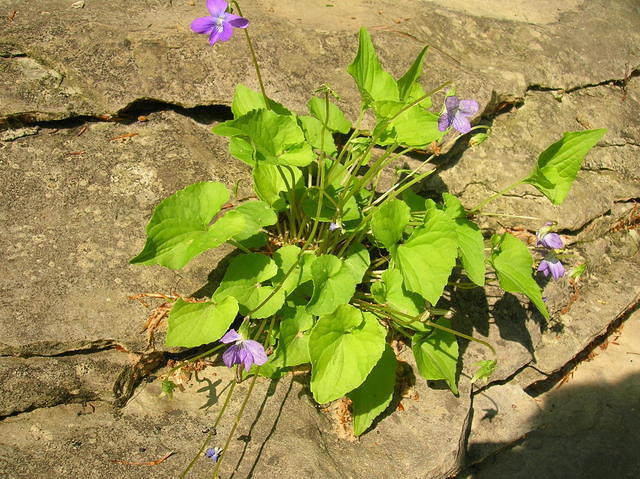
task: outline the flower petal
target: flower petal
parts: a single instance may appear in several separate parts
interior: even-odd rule
[[[225,21],[222,26],[222,30],[217,40],[221,42],[225,42],[229,40],[232,36],[233,32],[233,28],[229,23]]]
[[[242,338],[237,332],[235,329],[230,329],[220,340],[220,342],[227,344],[232,342],[236,342],[242,340]]]
[[[247,351],[251,354],[253,361],[256,365],[260,365],[265,364],[268,358],[265,351],[263,346],[259,342],[252,340],[244,340],[243,344]]]
[[[239,362],[243,364],[246,371],[249,372],[253,363],[253,358],[251,354],[248,350],[244,349],[241,353],[239,358],[240,360]]]
[[[217,17],[226,11],[228,5],[225,0],[207,0],[207,7],[212,16]]]
[[[241,17],[237,15],[230,13],[226,15],[226,20],[229,24],[235,28],[246,28],[249,24],[249,20],[243,17]]]
[[[212,31],[209,37],[209,42],[212,47],[219,39],[223,31],[223,28],[219,27],[216,26]]]
[[[211,16],[198,18],[192,21],[191,26],[192,31],[196,33],[203,34],[209,34],[215,26],[215,21]]]
[[[452,123],[454,128],[461,133],[466,134],[471,130],[471,126],[468,118],[465,117],[462,113],[458,111],[454,117]]]
[[[447,130],[451,124],[450,120],[449,119],[449,115],[446,113],[444,113],[440,115],[438,122],[438,129],[443,132]]]
[[[548,264],[547,260],[542,260],[539,265],[537,269],[538,272],[542,272],[546,278],[549,274],[549,262]]]
[[[241,349],[239,345],[233,345],[226,350],[223,354],[222,358],[225,365],[230,368],[235,364],[239,363],[240,361],[239,357],[239,353]]]
[[[564,247],[563,239],[556,233],[548,233],[541,238],[538,242],[541,245],[547,248],[554,249],[560,249]]]
[[[459,111],[463,113],[467,116],[471,116],[475,115],[478,111],[479,107],[478,103],[474,100],[461,100],[458,105]]]
[[[557,280],[563,276],[564,276],[565,272],[565,268],[564,267],[560,261],[556,259],[557,260],[549,262],[549,269],[554,280]]]
[[[451,113],[452,111],[457,109],[459,104],[459,100],[457,96],[453,95],[454,96],[449,96],[445,98],[445,106],[447,110],[448,113]]]

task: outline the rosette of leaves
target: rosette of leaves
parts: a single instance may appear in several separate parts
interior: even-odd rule
[[[293,367],[309,364],[311,391],[317,403],[325,403],[347,396],[351,399],[355,435],[363,434],[392,401],[396,379],[396,357],[388,342],[399,334],[410,347],[420,376],[430,380],[444,380],[455,395],[458,389],[458,346],[454,322],[438,315],[437,306],[455,268],[480,288],[484,285],[488,268],[493,269],[503,290],[525,294],[545,318],[550,317],[532,273],[533,260],[527,246],[508,233],[491,237],[489,257],[485,256],[485,236],[458,198],[445,192],[440,203],[422,198],[408,190],[387,191],[383,198],[375,189],[377,179],[396,149],[422,149],[442,138],[436,113],[430,111],[431,99],[419,83],[427,50],[422,50],[404,75],[397,80],[382,68],[368,33],[363,28],[356,57],[348,69],[362,95],[362,111],[372,110],[377,125],[370,133],[351,123],[326,91],[308,102],[308,114],[299,115],[246,86],[237,85],[232,105],[233,119],[215,126],[213,132],[229,138],[230,155],[250,165],[256,199],[233,206],[226,186],[216,182],[203,182],[186,187],[158,204],[147,227],[147,239],[142,251],[130,262],[179,269],[201,253],[229,242],[243,251],[232,259],[212,298],[205,302],[176,301],[170,314],[166,345],[189,348],[218,341],[234,322],[244,319],[249,335],[270,345],[268,362],[251,372],[275,378]],[[534,170],[525,180],[556,204],[563,201],[588,150],[599,140],[605,130],[569,133],[541,154]],[[495,360],[481,362],[474,380],[485,378],[495,369]],[[268,333],[257,325],[266,320],[274,325]],[[382,155],[372,155],[373,146],[385,148]]]

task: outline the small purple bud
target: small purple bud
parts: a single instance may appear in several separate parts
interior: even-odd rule
[[[337,223],[331,222],[329,226],[329,231],[334,231],[340,228],[340,227]]]

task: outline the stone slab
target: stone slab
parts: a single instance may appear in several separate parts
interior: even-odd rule
[[[144,349],[145,335],[139,333],[147,313],[137,302],[127,299],[129,295],[146,292],[189,295],[201,288],[221,257],[229,253],[229,247],[205,253],[178,273],[159,267],[130,266],[127,261],[143,248],[145,237],[145,227],[155,206],[161,199],[194,182],[214,180],[230,185],[247,176],[247,168],[239,161],[229,161],[225,141],[209,133],[208,126],[171,111],[149,115],[149,120],[131,125],[115,123],[94,123],[67,129],[42,129],[36,134],[0,144],[0,168],[2,176],[0,223],[4,232],[0,244],[5,254],[0,312],[1,343],[15,347],[43,341],[68,344],[68,349],[75,349],[79,341],[111,340],[122,343],[129,349]],[[245,180],[238,193],[245,196],[251,180]],[[58,351],[65,348],[49,344]]]
[[[552,390],[536,398],[540,411],[532,419],[536,425],[526,434],[516,440],[494,440],[488,437],[485,444],[499,444],[502,451],[466,473],[459,475],[459,479],[480,479],[501,477],[520,478],[600,477],[635,478],[640,467],[640,461],[636,453],[640,386],[638,355],[640,344],[640,315],[636,312],[627,319],[621,331],[614,334],[604,348],[596,349],[592,358],[578,365],[576,369]]]
[[[289,376],[272,387],[264,378],[258,381],[239,427],[234,435],[222,469],[223,477],[298,477],[302,473],[312,478],[335,477],[353,478],[366,477],[375,469],[381,478],[397,474],[409,478],[443,478],[459,469],[458,451],[470,403],[470,389],[462,385],[460,398],[456,398],[447,390],[430,390],[422,379],[412,386],[414,399],[403,399],[404,410],[382,418],[375,429],[354,442],[344,439],[344,427],[334,409],[324,412],[312,404],[308,395],[308,384],[301,383]],[[191,381],[184,393],[176,392],[173,400],[159,398],[160,385],[157,381],[145,386],[124,409],[115,411],[102,402],[92,402],[87,405],[65,405],[21,414],[4,420],[0,425],[3,441],[0,457],[0,474],[12,473],[14,477],[104,477],[113,473],[130,477],[175,477],[186,467],[204,439],[220,406],[225,384],[233,375],[225,367],[205,371]],[[247,380],[236,388],[238,400],[232,402],[217,430],[210,446],[223,444],[248,386]],[[157,459],[174,450],[175,455],[153,468],[122,464],[113,461],[146,462]],[[192,477],[202,477],[212,472],[213,462],[202,457],[195,465]]]
[[[345,98],[348,112],[357,113],[356,93],[344,69],[354,56],[357,27],[366,26],[373,31],[384,62],[395,74],[401,74],[425,43],[433,47],[430,84],[454,78],[464,92],[486,105],[493,93],[523,97],[529,85],[567,88],[625,77],[625,67],[633,68],[640,63],[640,53],[631,45],[640,44],[640,16],[630,0],[609,5],[598,1],[571,2],[551,10],[545,19],[541,9],[497,8],[501,13],[486,14],[489,8],[420,0],[354,2],[347,8],[313,0],[303,9],[293,0],[273,4],[245,3],[243,14],[252,20],[251,30],[262,66],[267,89],[277,100],[284,100],[300,112],[311,92],[327,81]],[[44,5],[23,0],[3,0],[3,11],[16,12],[12,20],[6,22],[3,38],[3,71],[0,85],[14,86],[17,71],[21,89],[3,88],[1,117],[10,118],[22,115],[42,120],[69,116],[114,114],[139,98],[152,98],[184,106],[229,103],[235,83],[242,80],[257,88],[246,47],[240,35],[231,43],[211,48],[188,29],[191,20],[206,13],[202,2],[185,1],[87,2],[85,8],[75,9],[66,0],[53,0]],[[607,56],[597,55],[597,51],[608,51]],[[601,35],[586,34],[597,30]]]

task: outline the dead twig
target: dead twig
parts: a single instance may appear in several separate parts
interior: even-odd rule
[[[155,466],[160,464],[175,453],[175,451],[172,451],[167,454],[159,459],[154,461],[144,462],[133,462],[121,460],[111,460],[112,463],[128,465],[133,466]]]
[[[134,137],[139,135],[139,133],[126,133],[112,138],[108,141],[112,141],[123,140],[129,138]]]

